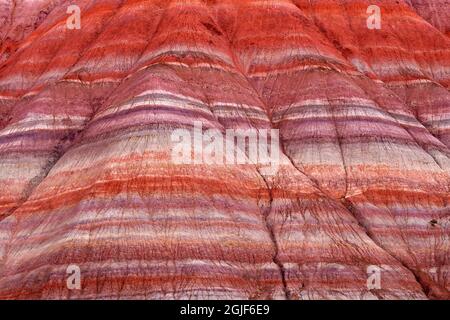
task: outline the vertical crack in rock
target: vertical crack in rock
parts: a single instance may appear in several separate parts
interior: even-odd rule
[[[416,272],[410,268],[403,262],[394,256],[380,244],[360,221],[357,217],[357,213],[355,208],[350,203],[347,198],[342,198],[341,202],[338,201],[328,196],[326,192],[322,190],[319,184],[315,180],[310,177],[299,168],[292,159],[284,150],[284,144],[281,145],[283,154],[287,157],[294,168],[303,175],[308,178],[319,191],[330,200],[335,202],[341,207],[348,211],[358,225],[372,241],[374,244],[382,250],[389,256],[400,264],[406,269],[410,271],[422,289],[423,293],[429,298],[429,286],[426,286],[424,282],[420,279],[418,277]],[[375,292],[371,292],[374,294],[378,297],[378,294]]]
[[[272,210],[273,196],[272,189],[266,178],[257,167],[255,168],[264,182],[269,196],[269,204],[264,208],[262,208],[263,221],[267,230],[275,251],[272,259],[274,263],[278,268],[282,283],[286,300],[291,300],[291,295],[288,288],[286,277],[286,272],[283,263],[279,258],[279,245],[272,225],[269,223],[268,218]],[[215,25],[215,29],[222,35],[224,35],[228,43],[228,47],[234,67],[241,75],[250,88],[254,93],[257,99],[265,109],[271,128],[274,128],[270,109],[267,104],[260,95],[250,80],[245,73],[238,59],[232,50],[231,41],[228,34],[222,30],[211,14],[208,11],[208,14]],[[254,125],[250,118],[249,121]]]
[[[264,182],[266,186],[269,197],[269,201],[267,205],[261,208],[263,218],[266,228],[268,232],[274,248],[274,254],[272,258],[273,261],[278,268],[282,282],[284,293],[287,300],[291,300],[291,294],[288,288],[286,277],[286,271],[283,263],[279,259],[279,245],[272,225],[269,221],[268,218],[272,210],[273,196],[272,189],[264,175],[260,171],[257,167],[258,173]]]
[[[350,205],[347,198],[343,197],[341,200],[346,208],[352,215],[359,225],[374,242],[388,254],[398,261],[413,274],[417,282],[421,287],[426,296],[430,298],[447,299],[450,295],[448,291],[433,281],[430,276],[421,271],[416,267],[409,266],[404,262],[395,257],[380,243],[375,238],[359,220],[356,208]],[[348,58],[343,51],[342,47],[329,33],[321,24],[314,15],[312,19],[315,26],[343,56],[348,62]],[[417,140],[412,133],[391,114],[387,112],[390,117],[402,128],[407,131],[408,134],[421,149],[432,158],[434,162],[443,172],[445,171],[442,166],[434,156],[421,144]],[[382,112],[386,112],[372,96],[365,91],[360,85],[352,81],[354,83],[362,90],[365,92],[366,96],[376,103]],[[409,247],[403,235],[402,237],[408,250],[410,258],[415,260],[415,256]],[[342,146],[339,138],[338,131],[337,133],[339,145],[346,174],[347,176],[347,171],[342,151]],[[396,33],[392,30],[393,35],[397,38],[399,42],[408,47],[409,44],[404,42],[404,40]],[[421,123],[415,109],[414,110],[416,119],[418,123],[422,124],[427,132],[431,131]],[[334,112],[332,112],[334,125],[336,129],[336,120],[334,116]],[[444,198],[445,208],[447,207],[447,202]],[[402,234],[402,229],[399,225],[398,228]],[[309,4],[312,9],[312,4],[310,0]],[[294,5],[301,11],[297,4]],[[433,135],[438,141],[442,141]],[[351,25],[349,25],[349,29],[352,30]],[[350,17],[346,20],[350,22]],[[407,107],[411,107],[409,103]],[[441,86],[439,82],[436,83]]]
[[[263,181],[264,183],[269,197],[268,204],[262,204],[262,208],[260,207],[262,217],[262,221],[269,235],[274,251],[272,258],[273,263],[277,266],[279,271],[284,294],[287,300],[291,299],[290,293],[288,289],[285,269],[283,263],[279,259],[279,247],[273,227],[269,222],[268,218],[272,210],[272,206],[273,198],[272,189],[269,184],[266,178],[260,171],[256,165],[255,168],[256,171]],[[217,122],[222,128],[226,128],[223,122],[217,116],[214,112],[209,102],[206,94],[203,89],[203,96],[206,102],[206,104],[214,118]],[[253,128],[257,129],[253,122],[251,118],[249,118],[247,112],[246,115]],[[256,90],[252,87],[256,95],[257,95]],[[245,78],[249,82],[247,78],[242,74]],[[186,82],[188,80],[184,79]],[[261,203],[258,204],[261,206]]]

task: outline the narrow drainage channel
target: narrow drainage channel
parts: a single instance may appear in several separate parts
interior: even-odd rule
[[[283,288],[284,293],[287,300],[291,300],[291,294],[288,288],[287,284],[286,275],[286,271],[282,262],[278,259],[279,253],[279,248],[278,244],[273,228],[269,222],[268,218],[272,208],[273,199],[272,190],[269,185],[265,177],[260,173],[258,169],[257,170],[266,185],[269,196],[269,204],[263,208],[262,207],[262,212],[265,225],[268,232],[274,248],[274,254],[272,258],[273,262],[277,265],[281,277]]]

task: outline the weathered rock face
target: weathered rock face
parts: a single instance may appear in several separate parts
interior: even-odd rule
[[[450,37],[450,2],[446,0],[436,0],[432,1],[422,0],[405,0],[411,7],[415,9],[418,14],[443,33]]]
[[[5,25],[0,31],[0,177],[0,298],[18,298],[263,299],[449,299],[450,189],[450,44],[446,1],[376,1],[381,10],[381,29],[367,29],[369,1],[231,1],[88,0],[84,1],[0,1]],[[280,145],[271,145],[280,152],[278,171],[269,174],[259,163],[220,164],[204,161],[181,164],[173,160],[174,129],[194,130],[196,123],[225,135],[228,130],[279,129]],[[67,29],[67,6],[77,4],[81,11],[81,29]],[[80,268],[80,289],[67,285],[68,266]],[[368,271],[376,268],[381,284],[368,286]]]

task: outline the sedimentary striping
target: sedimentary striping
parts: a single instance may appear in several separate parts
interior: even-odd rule
[[[450,67],[449,6],[447,1],[334,0],[212,1],[150,0],[0,1],[0,36],[0,299],[89,299],[450,299],[450,231]],[[240,163],[206,161],[191,148],[193,163],[173,162],[174,130],[195,130],[195,122],[225,138],[228,129],[248,133],[278,131],[277,147],[269,137],[270,150],[278,155],[276,171],[268,172],[257,160]],[[82,287],[74,289],[67,285],[67,267],[79,266]],[[375,3],[380,9],[380,28],[367,28],[368,7]],[[71,4],[80,8],[80,28],[67,28]],[[368,267],[378,267],[381,281],[378,287],[368,287]],[[202,134],[200,144],[207,144],[212,135]]]

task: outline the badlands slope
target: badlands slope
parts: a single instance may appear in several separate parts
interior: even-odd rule
[[[450,4],[441,0],[305,0],[239,1],[135,0],[17,1],[0,0],[0,299],[344,299],[450,299]],[[173,162],[171,135],[175,129],[190,129],[199,120],[205,129],[279,129],[281,163],[276,174],[268,174],[257,165],[179,164]],[[381,29],[367,29],[367,8],[374,3],[381,8]],[[81,29],[67,29],[68,7],[75,4],[81,8]],[[67,267],[75,265],[81,269],[81,289],[67,287]],[[379,267],[381,284],[373,288],[367,285],[369,265]]]

